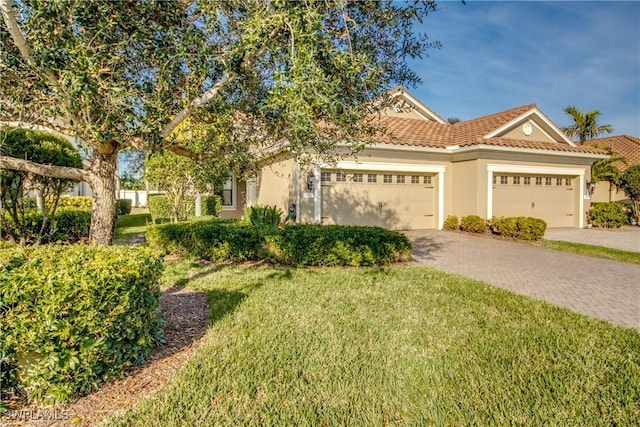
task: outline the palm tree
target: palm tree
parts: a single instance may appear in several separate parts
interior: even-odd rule
[[[585,112],[583,112],[573,106],[568,106],[563,111],[572,117],[574,122],[571,126],[561,128],[569,137],[573,138],[577,136],[580,144],[582,144],[586,141],[597,137],[602,134],[610,134],[613,132],[613,128],[610,124],[602,125],[598,125],[597,118],[601,113],[598,109]]]
[[[617,155],[611,149],[607,149],[608,158],[599,160],[593,163],[592,167],[591,178],[593,182],[605,181],[609,182],[609,202],[612,202],[612,198],[614,187],[617,192],[620,187],[620,179],[622,175],[622,172],[617,165],[618,161],[626,165],[628,160],[623,156]]]

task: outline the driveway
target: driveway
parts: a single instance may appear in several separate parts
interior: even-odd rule
[[[406,233],[413,243],[414,261],[419,264],[432,266],[442,270],[461,274],[521,294],[542,300],[620,325],[640,329],[640,265],[619,262],[573,254],[535,246],[527,243],[504,240],[483,236],[455,232],[432,230],[413,230]]]

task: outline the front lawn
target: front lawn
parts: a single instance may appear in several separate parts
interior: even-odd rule
[[[144,233],[146,232],[146,225],[151,222],[151,217],[149,213],[138,209],[139,213],[124,215],[117,219],[114,237],[114,243],[119,244],[127,244],[140,243],[139,240],[143,240]]]
[[[458,276],[423,267],[380,269],[282,269],[265,267],[201,265],[179,262],[167,264],[166,285],[190,286],[208,293],[212,323],[197,352],[166,388],[109,425],[167,426],[198,425],[445,425],[567,424],[574,425],[633,425],[640,417],[640,332],[615,326]]]
[[[640,264],[640,252],[627,251],[608,247],[571,242],[548,240],[541,240],[533,244],[540,246],[561,251],[601,258],[637,264]]]

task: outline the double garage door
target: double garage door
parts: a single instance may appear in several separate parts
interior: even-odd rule
[[[391,229],[414,229],[433,228],[437,226],[436,213],[437,175],[424,173],[377,171],[323,170],[321,174],[322,201],[321,206],[321,219],[324,224],[350,224],[378,226]]]
[[[494,216],[529,216],[544,219],[549,227],[575,227],[579,225],[578,200],[578,178],[570,176],[550,175],[534,175],[502,174],[498,172],[493,175],[493,207],[492,211]]]

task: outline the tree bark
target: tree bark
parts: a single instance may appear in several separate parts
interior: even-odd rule
[[[95,151],[91,166],[92,175],[89,182],[92,188],[93,196],[92,213],[90,231],[90,241],[94,244],[111,245],[115,228],[116,212],[116,193],[115,174],[117,163],[117,149],[109,153],[102,153]]]

